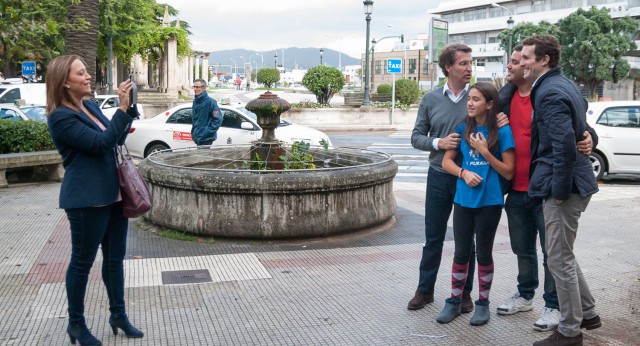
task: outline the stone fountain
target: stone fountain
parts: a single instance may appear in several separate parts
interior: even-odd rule
[[[237,238],[274,239],[321,237],[355,231],[383,224],[395,216],[396,204],[393,194],[393,179],[397,171],[397,164],[386,154],[367,150],[343,148],[338,149],[313,146],[308,149],[313,159],[313,169],[283,169],[283,157],[291,157],[291,146],[276,139],[275,131],[280,121],[280,114],[290,108],[289,103],[268,92],[247,104],[246,108],[256,113],[259,125],[263,128],[262,138],[248,146],[226,146],[198,147],[159,152],[151,155],[139,164],[140,172],[149,183],[153,197],[153,208],[143,217],[157,225],[198,235]]]

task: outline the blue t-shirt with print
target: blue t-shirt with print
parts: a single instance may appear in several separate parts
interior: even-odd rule
[[[482,177],[482,182],[475,187],[469,187],[463,179],[458,179],[457,184],[454,202],[469,208],[478,208],[487,206],[504,205],[504,197],[502,191],[503,178],[492,168],[489,163],[482,155],[471,148],[468,144],[466,140],[462,139],[459,148],[457,149],[458,153],[462,153],[462,168],[475,173]],[[498,151],[497,156],[494,148],[493,153],[498,159],[502,161],[502,153],[510,149],[515,148],[514,140],[510,126],[500,127],[498,132],[499,138],[497,145]],[[482,132],[486,139],[488,137],[488,130],[487,126],[476,126],[476,132]],[[455,132],[463,136],[466,124],[462,123],[456,128]]]

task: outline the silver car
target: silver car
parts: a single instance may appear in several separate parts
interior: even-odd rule
[[[22,105],[18,105],[11,103],[4,103],[0,105],[0,119],[19,121],[26,120],[38,121],[46,123],[47,122],[46,113],[46,108],[44,105],[28,104]]]

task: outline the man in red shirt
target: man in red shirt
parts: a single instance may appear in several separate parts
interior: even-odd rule
[[[520,44],[514,48],[508,67],[507,79],[509,83],[500,89],[500,110],[508,116],[515,142],[515,172],[505,204],[505,210],[507,214],[512,251],[518,256],[518,291],[497,308],[497,314],[507,315],[533,310],[533,298],[539,283],[536,238],[539,233],[543,255],[544,277],[544,297],[545,305],[540,317],[534,324],[533,329],[540,331],[548,331],[557,328],[560,317],[559,304],[554,280],[547,266],[547,253],[545,247],[545,228],[542,205],[534,203],[528,196],[529,174],[531,158],[531,133],[532,107],[530,98],[533,82],[524,79],[524,73],[520,63],[523,48]],[[587,155],[592,151],[592,136],[585,131],[585,139],[577,144],[578,150]]]

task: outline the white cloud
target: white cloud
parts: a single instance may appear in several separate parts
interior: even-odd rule
[[[190,37],[193,50],[214,51],[239,48],[262,51],[267,51],[287,47],[323,47],[342,51],[353,57],[358,57],[365,51],[366,31],[366,23],[362,1],[348,0],[326,0],[320,1],[292,0],[163,0],[180,12],[177,18],[190,24],[193,35]],[[428,10],[435,8],[442,0],[376,0],[374,4],[371,25],[371,39],[394,35],[405,34],[406,39],[414,38],[418,33],[426,33],[428,29],[429,16]],[[393,39],[382,41],[375,49],[386,50],[393,46]]]

